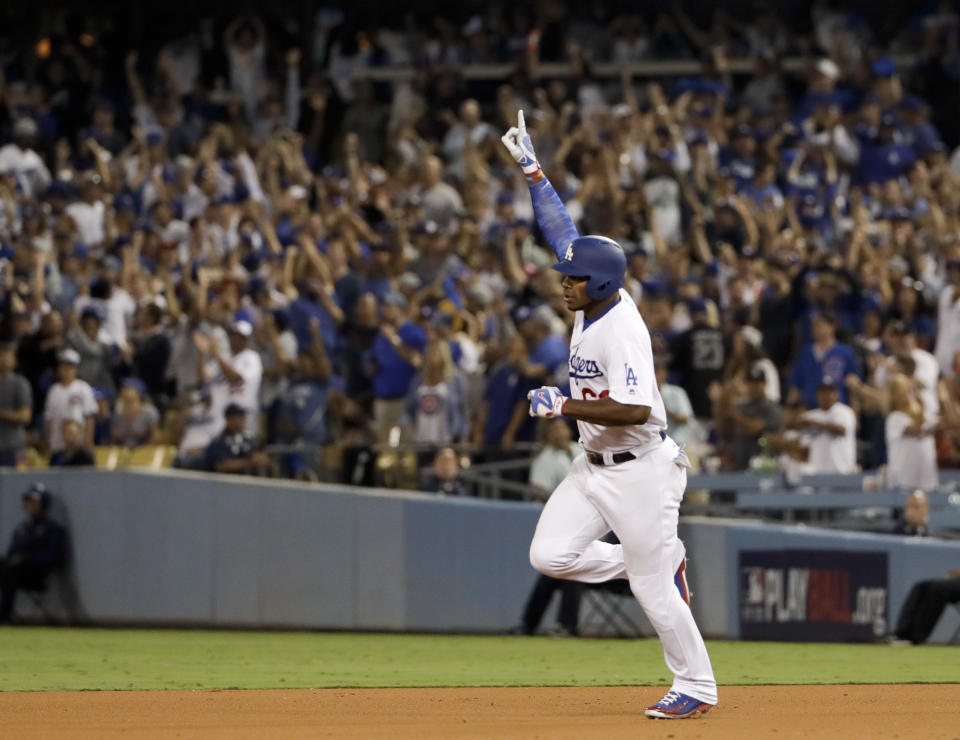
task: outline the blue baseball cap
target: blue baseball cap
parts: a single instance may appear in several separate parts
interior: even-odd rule
[[[122,385],[123,388],[131,388],[137,391],[140,396],[146,396],[146,387],[143,381],[135,377],[128,377],[123,380]]]
[[[896,72],[896,65],[893,59],[889,57],[880,57],[874,61],[871,69],[874,75],[880,77],[886,77],[893,76]]]
[[[706,313],[707,309],[707,304],[705,300],[701,298],[696,298],[689,300],[687,304],[689,313],[692,316]]]

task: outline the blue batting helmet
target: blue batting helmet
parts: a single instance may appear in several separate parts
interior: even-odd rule
[[[602,300],[608,298],[624,286],[627,262],[623,249],[614,241],[604,236],[579,236],[568,245],[563,260],[552,266],[554,270],[568,275],[589,277],[586,288],[587,295],[594,300]]]

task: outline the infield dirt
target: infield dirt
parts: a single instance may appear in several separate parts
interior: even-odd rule
[[[393,740],[436,738],[696,738],[870,738],[912,738],[960,740],[960,685],[865,685],[720,687],[721,705],[699,719],[681,721],[647,720],[642,709],[662,696],[664,688],[647,687],[573,688],[497,688],[192,691],[66,692],[0,693],[0,735],[12,738],[284,738],[389,738]]]

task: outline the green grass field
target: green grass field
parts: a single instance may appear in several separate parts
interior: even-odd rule
[[[0,690],[208,689],[249,688],[601,685],[663,685],[669,683],[658,640],[603,640],[508,637],[322,633],[282,633],[212,631],[96,630],[49,628],[0,628]],[[960,649],[948,647],[891,647],[883,645],[797,644],[712,641],[708,643],[718,681],[723,684],[924,683],[960,683]]]

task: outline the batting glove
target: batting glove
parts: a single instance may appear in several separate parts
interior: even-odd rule
[[[518,113],[518,123],[516,127],[512,127],[502,136],[501,140],[514,159],[521,167],[528,182],[535,182],[543,177],[540,165],[538,161],[529,135],[526,129],[523,112],[521,109]]]
[[[529,392],[527,397],[530,402],[529,415],[535,417],[539,417],[550,418],[562,416],[564,404],[569,399],[563,395],[557,387],[541,387]]]

